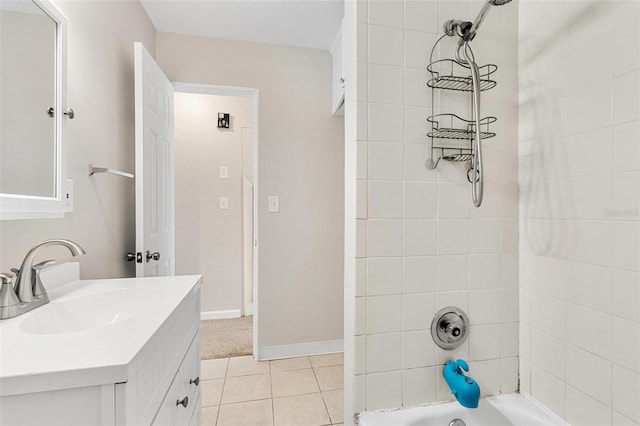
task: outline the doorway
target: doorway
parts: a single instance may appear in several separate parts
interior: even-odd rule
[[[258,89],[179,83],[174,83],[175,116],[176,234],[176,274],[203,274],[201,317],[203,321],[203,359],[245,355],[257,353],[258,314],[257,309],[257,263],[258,148]]]

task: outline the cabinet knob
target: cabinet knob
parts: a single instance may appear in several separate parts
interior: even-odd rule
[[[197,378],[195,379],[190,380],[189,384],[195,384],[193,385],[198,386],[200,381],[199,377],[195,377]]]
[[[188,400],[189,402],[188,396],[186,396],[181,400],[177,400],[176,406],[181,405],[186,408],[188,405]]]

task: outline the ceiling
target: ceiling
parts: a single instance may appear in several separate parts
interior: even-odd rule
[[[140,0],[143,6],[158,31],[200,36],[323,49],[329,49],[341,24],[344,10],[343,0],[168,0]]]

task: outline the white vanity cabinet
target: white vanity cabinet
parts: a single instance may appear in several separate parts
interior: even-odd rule
[[[111,426],[138,425],[199,425],[201,400],[200,363],[201,336],[200,331],[200,276],[190,276],[96,281],[84,286],[78,285],[81,293],[95,285],[98,292],[119,291],[126,287],[129,294],[145,296],[147,304],[142,300],[140,316],[96,331],[52,336],[21,336],[20,317],[0,323],[0,335],[3,357],[0,361],[0,425],[59,425],[72,426],[107,425]],[[4,344],[12,344],[28,353],[34,347],[43,346],[40,354],[28,357],[31,362],[42,362],[30,370],[19,365],[19,356],[6,348]],[[69,360],[69,367],[65,367],[65,355]],[[132,286],[140,290],[128,291]]]

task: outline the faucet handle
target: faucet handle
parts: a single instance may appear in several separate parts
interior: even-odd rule
[[[33,289],[33,293],[34,297],[38,297],[47,296],[46,291],[42,283],[40,275],[41,270],[46,268],[48,266],[56,263],[55,260],[46,260],[32,266],[32,270],[35,278]]]
[[[0,308],[8,307],[10,306],[19,305],[20,301],[16,294],[14,289],[12,285],[13,274],[7,273],[0,273],[0,279],[1,283],[0,288]]]

